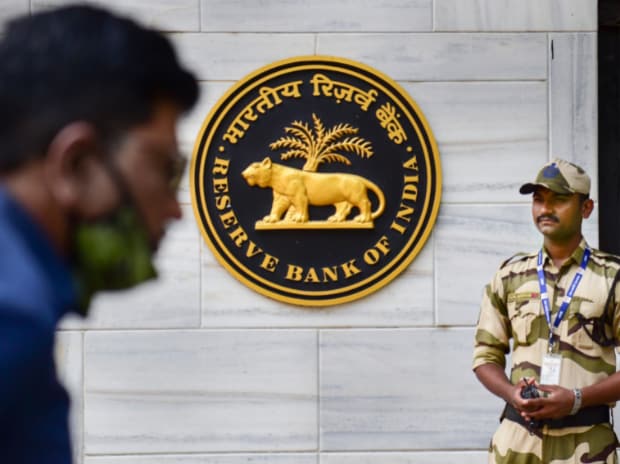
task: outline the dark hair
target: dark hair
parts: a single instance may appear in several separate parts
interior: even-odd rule
[[[0,172],[8,172],[33,159],[44,156],[52,139],[61,128],[73,121],[88,121],[97,128],[106,143],[128,129],[149,119],[157,101],[166,99],[178,104],[183,111],[189,110],[197,101],[198,89],[195,77],[180,65],[170,41],[158,32],[144,28],[131,20],[117,16],[99,8],[88,6],[69,6],[19,18],[9,23],[0,45]]]

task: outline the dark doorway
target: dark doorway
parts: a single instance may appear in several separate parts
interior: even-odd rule
[[[598,158],[599,192],[599,246],[602,250],[616,254],[620,254],[620,2],[616,0],[599,0],[598,7],[599,24],[598,39],[598,117],[599,145]]]

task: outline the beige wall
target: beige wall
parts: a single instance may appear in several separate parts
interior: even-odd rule
[[[329,309],[309,310],[274,302],[243,287],[220,266],[203,243],[193,217],[187,185],[181,194],[187,212],[182,223],[174,227],[158,259],[163,279],[131,293],[99,298],[88,323],[66,320],[58,336],[58,366],[74,398],[73,421],[77,462],[84,464],[364,464],[481,463],[502,404],[476,382],[470,370],[471,345],[482,287],[503,259],[517,251],[536,249],[540,239],[530,222],[528,201],[515,190],[554,154],[579,162],[596,178],[596,0],[100,0],[105,4],[165,31],[178,46],[181,58],[199,74],[203,93],[199,106],[180,128],[181,145],[189,152],[205,115],[226,88],[251,71],[275,60],[297,55],[320,54],[337,55],[369,64],[398,81],[422,108],[438,140],[444,180],[443,202],[433,235],[409,269],[386,288],[360,301]],[[66,3],[54,0],[1,0],[0,18]],[[586,228],[590,243],[597,245],[597,215]]]

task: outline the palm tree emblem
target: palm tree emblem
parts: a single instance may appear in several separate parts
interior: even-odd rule
[[[360,130],[347,123],[337,124],[327,131],[321,120],[313,112],[312,117],[314,126],[312,129],[309,124],[301,121],[293,121],[289,127],[285,127],[285,132],[291,135],[282,137],[269,145],[272,150],[289,149],[281,155],[281,160],[287,160],[293,158],[302,158],[307,159],[302,169],[305,171],[316,172],[320,164],[325,163],[339,162],[349,166],[352,162],[342,153],[353,153],[363,158],[370,158],[374,154],[371,143],[363,138],[355,135]]]

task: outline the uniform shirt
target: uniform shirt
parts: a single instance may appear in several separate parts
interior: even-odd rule
[[[67,464],[72,461],[68,427],[69,400],[65,390],[58,381],[53,357],[55,328],[60,318],[75,306],[76,295],[70,270],[54,249],[46,235],[21,206],[0,186],[0,462],[9,464]]]
[[[510,381],[514,384],[524,377],[533,377],[539,380],[542,359],[548,348],[549,330],[542,306],[537,275],[537,252],[511,260],[500,268],[492,280],[485,288],[476,331],[473,368],[490,362],[505,368],[505,356],[509,351],[511,338],[513,347]],[[558,351],[562,356],[560,386],[567,388],[581,388],[598,382],[615,372],[616,363],[614,346],[620,338],[619,286],[614,282],[620,266],[619,258],[593,249],[586,270],[560,325],[555,332],[560,337]],[[558,269],[545,251],[543,265],[552,312],[553,320],[578,269],[587,243],[583,239],[570,258]],[[587,330],[594,333],[595,342],[588,334]]]

